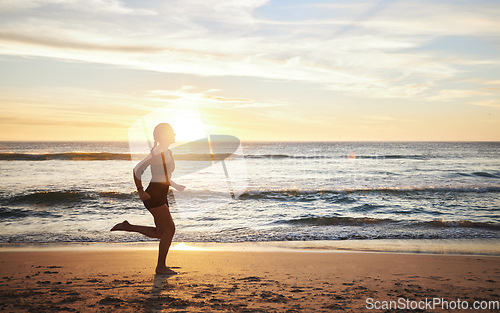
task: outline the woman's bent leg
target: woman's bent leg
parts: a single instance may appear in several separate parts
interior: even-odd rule
[[[150,209],[150,211],[154,217],[157,233],[160,239],[159,248],[158,258],[156,270],[156,274],[175,274],[175,272],[167,268],[166,263],[166,259],[175,231],[175,225],[171,216],[169,209],[167,205],[162,205],[162,206],[155,208]]]
[[[147,226],[135,225],[130,224],[129,222],[125,220],[125,221],[114,226],[111,230],[112,231],[122,231],[137,232],[151,238],[160,238],[156,227]]]

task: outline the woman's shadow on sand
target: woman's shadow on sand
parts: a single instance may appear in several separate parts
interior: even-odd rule
[[[155,274],[154,276],[153,283],[151,290],[151,297],[149,298],[156,298],[161,297],[162,290],[167,290],[171,289],[172,285],[168,283],[168,279],[174,276],[174,275]]]
[[[174,285],[167,280],[177,275],[172,275],[156,274],[153,279],[153,284],[151,288],[150,297],[145,301],[144,306],[147,312],[154,312],[163,310],[167,308],[180,308],[188,306],[191,304],[190,302],[185,300],[173,297],[164,293],[164,291],[168,291],[173,289]]]

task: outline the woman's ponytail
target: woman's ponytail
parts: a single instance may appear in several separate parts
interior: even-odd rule
[[[155,147],[156,147],[158,143],[156,139],[155,138],[154,143],[151,149],[151,154],[152,154]]]

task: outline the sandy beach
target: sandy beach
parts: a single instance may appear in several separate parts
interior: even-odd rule
[[[104,251],[42,251],[14,251],[0,252],[0,310],[8,312],[197,312],[324,312],[339,311],[346,312],[371,311],[367,307],[384,309],[384,301],[400,301],[398,305],[418,305],[436,298],[456,303],[459,298],[462,306],[466,300],[470,307],[474,301],[498,301],[500,292],[500,258],[492,256],[411,254],[399,253],[338,252],[226,251],[201,251],[173,250],[168,257],[168,264],[179,274],[171,277],[153,275],[157,251],[132,249]],[[447,311],[438,306],[435,311]],[[494,311],[486,309],[480,312]]]

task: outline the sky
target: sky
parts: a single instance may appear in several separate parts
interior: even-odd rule
[[[198,135],[200,128],[206,133],[232,135],[244,140],[275,141],[500,141],[500,1],[435,1],[375,0],[363,1],[171,0],[118,1],[112,0],[0,0],[0,140],[17,141],[34,141],[127,140],[131,126],[143,117],[166,111],[165,121],[178,125],[176,132],[180,140]],[[198,119],[186,118],[182,110],[196,110]]]

